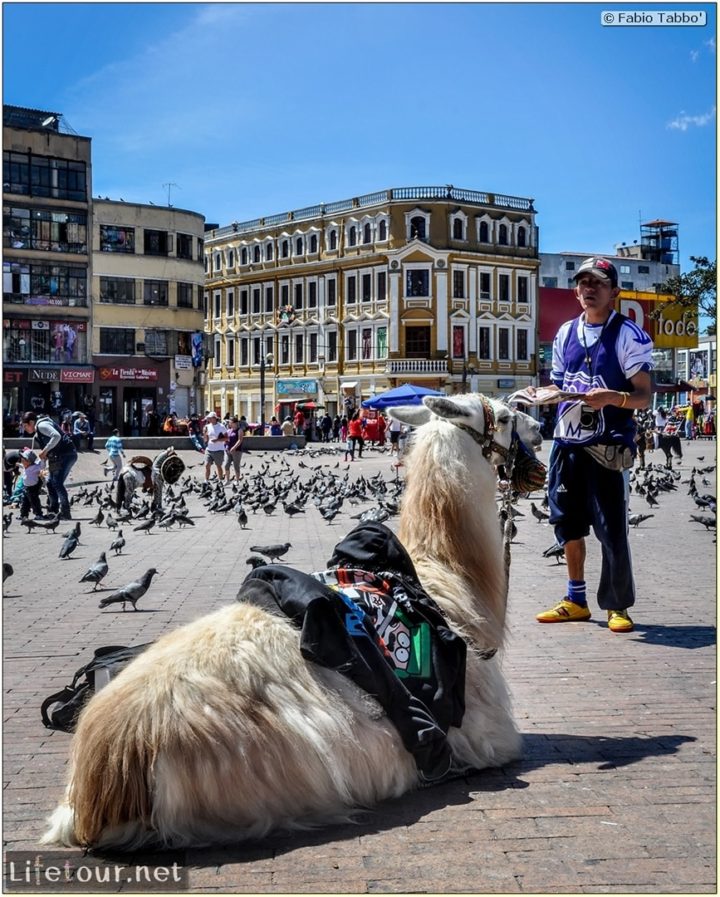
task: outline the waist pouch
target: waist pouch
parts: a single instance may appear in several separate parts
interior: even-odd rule
[[[630,448],[626,446],[612,445],[594,445],[590,446],[583,446],[584,450],[597,462],[607,469],[621,472],[631,468],[634,463],[634,457]]]

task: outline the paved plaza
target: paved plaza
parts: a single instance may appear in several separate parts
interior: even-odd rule
[[[713,531],[689,519],[697,510],[685,483],[659,496],[660,507],[651,510],[642,497],[632,496],[631,510],[655,515],[630,532],[638,593],[633,634],[612,635],[593,597],[599,574],[599,546],[589,539],[587,580],[593,619],[586,623],[538,625],[534,615],[565,595],[566,567],[541,555],[555,540],[550,526],[536,522],[525,499],[512,552],[508,638],[503,662],[525,744],[523,759],[503,769],[483,771],[442,786],[407,795],[361,814],[355,824],[270,838],[236,847],[143,855],[145,861],[186,866],[190,890],[247,893],[407,893],[411,892],[548,893],[716,893],[716,548]],[[99,592],[77,581],[113,539],[110,530],[90,525],[97,508],[72,507],[83,526],[82,543],[69,560],[58,560],[61,535],[25,532],[15,520],[3,542],[4,556],[16,572],[5,584],[3,706],[4,848],[36,851],[45,819],[63,793],[70,736],[43,728],[39,708],[44,697],[64,686],[98,646],[143,644],[234,599],[246,574],[249,545],[290,541],[287,563],[306,571],[323,567],[337,541],[356,523],[349,516],[372,505],[346,506],[330,526],[309,502],[305,514],[290,518],[278,507],[271,516],[250,513],[249,529],[241,531],[234,514],[210,515],[196,495],[188,500],[195,527],[147,535],[125,528],[127,547],[121,557],[108,556],[110,570],[104,585],[120,587],[153,565],[160,571],[136,613],[98,609]],[[316,466],[351,477],[397,474],[388,456],[370,449],[362,460],[334,469],[341,455],[284,454],[305,481]],[[715,442],[683,443],[682,481],[693,469],[715,464]],[[102,482],[101,454],[83,454],[69,481],[74,491],[81,482]],[[244,471],[254,474],[271,454],[256,451],[246,457]],[[193,476],[204,477],[199,453],[181,453]],[[715,470],[697,476],[699,492],[715,493]],[[659,465],[665,458],[655,451],[646,460]]]

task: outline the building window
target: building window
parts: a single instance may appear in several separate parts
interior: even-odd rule
[[[517,281],[517,301],[520,303],[528,303],[528,278],[525,276],[518,276]]]
[[[286,334],[281,336],[280,341],[280,363],[284,365],[289,364],[289,335]]]
[[[337,230],[334,229],[329,232],[328,249],[331,251],[335,251],[337,248]]]
[[[317,308],[317,285],[316,281],[311,281],[308,285],[308,308]]]
[[[385,301],[387,297],[387,276],[386,272],[382,271],[377,274],[377,301],[380,302]]]
[[[453,359],[465,359],[465,328],[461,325],[453,325],[452,332],[452,355]]]
[[[113,328],[108,328],[100,327],[100,354],[125,355],[131,355],[135,354],[135,329]]]
[[[510,302],[510,275],[500,274],[498,280],[499,295],[498,297],[500,302]]]
[[[183,308],[193,308],[193,284],[178,282],[177,287],[177,306]]]
[[[280,304],[283,306],[286,306],[290,304],[289,293],[289,285],[284,283],[281,287],[281,300]]]
[[[100,225],[100,250],[104,252],[110,252],[135,253],[135,229],[130,227],[118,227],[106,225]]]
[[[221,292],[217,292],[213,296],[214,319],[220,319],[221,315]]]
[[[69,252],[86,254],[87,250],[87,214],[36,208],[35,209],[6,207],[4,209],[3,234],[3,244],[6,248],[19,249],[32,249],[55,252]]]
[[[646,265],[638,265],[638,273],[641,274],[649,274],[650,272],[650,267]]]
[[[144,304],[155,306],[168,306],[168,281],[162,281],[144,280],[143,290]]]
[[[148,356],[159,356],[166,357],[170,354],[169,347],[169,332],[165,330],[156,330],[146,329],[144,341],[145,343],[145,354]]]
[[[491,296],[491,276],[489,272],[481,272],[479,276],[480,278],[480,298],[483,299],[489,300]]]
[[[366,223],[363,227],[363,243],[368,244],[372,242],[372,231],[370,223]]]
[[[40,197],[49,197],[83,202],[87,200],[87,178],[85,162],[71,161],[25,153],[3,152],[4,184],[4,192]]]
[[[464,239],[464,235],[463,220],[457,217],[453,219],[452,229],[452,233],[453,239],[461,241]]]
[[[410,239],[426,240],[426,221],[424,217],[420,216],[416,216],[410,219]]]
[[[347,281],[347,304],[354,304],[357,300],[357,279],[355,275],[349,275]]]
[[[248,312],[249,291],[246,289],[242,289],[240,292],[240,304],[239,313],[243,316],[247,316]]]
[[[261,260],[261,255],[260,246],[256,244],[253,247],[253,264],[259,264]]]
[[[228,335],[226,338],[226,366],[229,368],[235,368],[235,339],[233,335]]]
[[[272,285],[265,287],[265,312],[272,312],[274,307],[274,289]]]
[[[303,308],[303,283],[296,283],[294,286],[294,307],[299,310]]]
[[[219,368],[221,365],[221,339],[219,335],[216,335],[214,339],[214,364],[215,368]]]
[[[629,265],[621,265],[620,268],[620,273],[623,274],[630,274],[631,269]]]
[[[295,364],[302,364],[304,360],[304,333],[296,333],[295,336]]]
[[[26,262],[3,261],[3,299],[8,302],[19,304],[54,306],[85,306],[87,302],[87,268],[76,266],[37,264],[30,264]]]
[[[354,225],[349,228],[348,234],[348,245],[351,247],[355,246],[357,241],[357,229]]]
[[[361,356],[362,360],[370,360],[372,357],[372,328],[363,328],[361,332]]]
[[[377,329],[377,358],[382,359],[387,358],[387,327],[384,326]]]
[[[568,271],[574,271],[576,267],[576,266],[575,262],[571,261],[566,261],[565,264],[565,270]]]
[[[463,270],[457,271],[453,271],[453,298],[464,298],[465,294],[465,274]]]
[[[327,342],[327,362],[337,362],[337,333],[335,330],[326,332]]]
[[[272,242],[265,243],[265,261],[269,261],[273,260],[274,254],[274,247]]]
[[[261,293],[260,288],[252,288],[252,314],[255,315],[260,313],[261,299]]]
[[[135,304],[136,300],[134,279],[128,278],[100,277],[100,300],[103,303],[118,304]]]
[[[295,255],[303,255],[303,237],[297,237],[295,245]]]
[[[337,282],[335,278],[327,279],[327,306],[335,306],[337,301]]]
[[[516,360],[521,361],[528,361],[528,331],[523,329],[518,329],[516,333]]]
[[[481,221],[479,227],[479,242],[484,243],[489,243],[489,227],[487,221]]]
[[[203,313],[206,320],[208,316],[208,293],[204,291],[203,296]]]
[[[621,281],[620,285],[622,289],[627,290],[634,290],[634,282],[630,281]]]
[[[378,229],[378,242],[383,242],[387,240],[387,223],[385,219],[383,219],[379,222]]]
[[[498,231],[498,245],[508,245],[508,229],[506,224],[500,224]]]
[[[490,358],[490,328],[482,325],[479,330],[478,359],[489,360]]]
[[[248,264],[248,251],[246,247],[243,247],[240,253],[241,265],[244,266]]]
[[[239,343],[240,341],[240,367],[247,367],[249,363],[249,341],[248,337],[241,337]]]
[[[542,277],[542,283],[543,287],[553,288],[557,288],[558,284],[558,277]]]
[[[176,254],[178,258],[187,259],[192,259],[192,251],[193,237],[190,235],[178,233],[176,237]]]
[[[408,270],[406,278],[406,296],[411,297],[429,297],[429,271],[425,270]]]
[[[234,316],[234,290],[228,290],[226,296],[227,313],[227,317],[230,318]]]
[[[357,338],[358,334],[356,329],[347,330],[347,360],[350,361],[357,360],[358,353]]]
[[[501,360],[509,360],[509,328],[502,327],[498,329],[498,358]]]
[[[166,231],[144,229],[144,254],[155,256],[167,256],[171,250],[172,246],[172,239]]]
[[[317,253],[318,249],[318,239],[317,234],[310,234],[309,247],[309,253],[313,254]]]
[[[235,255],[233,249],[229,249],[227,252],[227,264],[228,268],[233,268],[235,264]]]
[[[259,336],[253,337],[251,341],[252,345],[252,363],[254,366],[260,364],[261,352],[261,340]]]
[[[283,240],[281,244],[281,254],[282,258],[289,258],[289,240]]]
[[[431,330],[430,326],[408,326],[406,329],[406,357],[411,358],[428,358],[430,354],[430,340]]]
[[[318,335],[315,331],[309,334],[308,359],[308,363],[315,364],[318,359]]]
[[[517,228],[517,246],[525,248],[526,244],[526,228],[522,225]]]
[[[372,295],[372,274],[363,274],[361,288],[362,291],[361,296],[363,302],[370,302]]]

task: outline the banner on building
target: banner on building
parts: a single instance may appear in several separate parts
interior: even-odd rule
[[[284,379],[278,379],[276,385],[276,392],[278,396],[299,395],[317,395],[318,391],[318,385],[316,380]]]
[[[130,381],[158,381],[158,371],[154,369],[144,368],[128,368],[111,366],[113,367],[101,367],[99,370],[99,379],[103,381],[115,380]]]

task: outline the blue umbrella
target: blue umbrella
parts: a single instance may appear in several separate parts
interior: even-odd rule
[[[427,396],[445,396],[446,393],[408,383],[382,393],[361,403],[363,408],[379,410],[394,406],[422,404],[422,397]]]

